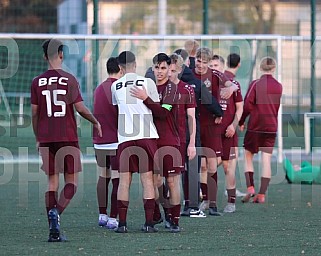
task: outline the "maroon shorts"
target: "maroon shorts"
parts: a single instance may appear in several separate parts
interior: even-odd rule
[[[272,154],[275,142],[276,137],[276,133],[264,133],[249,131],[247,131],[244,138],[244,145],[243,143],[244,148],[252,153],[252,154],[257,153],[260,151],[267,153]]]
[[[51,175],[59,173],[66,173],[70,174],[80,172],[82,171],[81,161],[80,158],[81,154],[78,142],[53,142],[49,143],[40,143],[39,148],[39,152],[41,156],[43,164],[41,168],[47,175]]]
[[[201,142],[203,154],[203,156],[210,158],[217,157],[221,157],[222,155],[222,148],[221,131],[221,127],[218,125],[210,125],[205,127],[201,127]]]
[[[229,138],[224,135],[222,135],[222,144],[223,148],[222,153],[222,160],[226,161],[227,160],[231,160],[236,158],[236,153],[235,148],[238,147],[238,138],[237,134],[234,134],[234,136],[230,138]]]
[[[177,175],[180,174],[183,167],[183,163],[179,146],[159,146],[158,148],[157,155],[159,163],[159,168],[153,170],[155,174],[159,174],[164,177],[169,177],[173,175]]]
[[[111,170],[118,170],[119,168],[119,163],[117,154],[117,150],[111,150],[95,149],[95,153],[96,161],[98,166],[101,167],[111,168]]]
[[[156,139],[142,139],[138,140],[129,141],[121,143],[118,147],[119,163],[119,172],[133,172],[131,173],[137,172],[142,173],[152,171],[154,168],[154,159],[157,150],[157,146]]]

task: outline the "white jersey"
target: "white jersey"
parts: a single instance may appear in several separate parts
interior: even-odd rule
[[[140,87],[144,86],[149,97],[155,102],[159,102],[159,96],[156,85],[153,80],[138,75],[134,73],[127,73],[121,78],[114,82],[111,87],[113,104],[118,106],[118,142],[122,143],[127,141],[154,138],[159,138],[155,125],[154,125],[152,113],[150,109],[146,107],[142,100],[135,98],[130,95],[130,89],[134,86]]]

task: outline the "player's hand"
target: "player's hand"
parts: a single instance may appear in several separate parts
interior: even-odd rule
[[[39,146],[40,144],[37,140],[36,143],[36,148],[39,153]]]
[[[225,133],[225,136],[229,138],[233,137],[235,133],[235,128],[233,124],[232,124],[228,126]]]
[[[245,129],[245,124],[239,126],[239,129],[242,133]]]
[[[97,129],[98,136],[101,137],[102,137],[102,131],[101,126],[99,122],[98,121],[95,125],[94,123],[94,127]]]
[[[216,117],[214,121],[216,125],[217,124],[220,124],[222,121],[223,117]]]
[[[193,145],[189,144],[187,148],[187,153],[189,160],[192,160],[196,155],[196,150],[195,145]]]
[[[137,86],[133,86],[130,90],[130,92],[131,96],[132,96],[139,99],[143,100],[143,101],[147,99],[148,97],[147,91],[146,90],[144,86],[141,86],[140,88]]]
[[[236,85],[232,83],[232,85],[227,87],[221,88],[220,91],[220,97],[223,99],[229,99],[232,95],[235,90],[237,90],[237,85]]]

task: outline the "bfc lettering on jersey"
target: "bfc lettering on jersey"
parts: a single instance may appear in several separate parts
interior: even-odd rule
[[[124,87],[131,86],[129,85],[143,86],[144,82],[144,80],[129,80],[124,83],[121,81],[117,83],[116,83],[115,87],[116,85],[116,90],[118,90]]]
[[[38,80],[38,86],[41,87],[41,86],[57,84],[66,86],[68,85],[67,81],[68,83],[68,78],[64,77],[48,77],[50,78],[43,77]]]

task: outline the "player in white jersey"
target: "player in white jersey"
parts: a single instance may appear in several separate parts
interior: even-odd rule
[[[159,102],[159,97],[155,83],[150,79],[140,76],[136,74],[136,59],[134,54],[129,51],[123,51],[118,58],[119,64],[122,70],[125,75],[113,83],[111,88],[113,100],[113,104],[118,105],[118,140],[120,144],[118,149],[119,159],[119,168],[120,176],[119,187],[117,197],[118,201],[119,225],[115,231],[118,233],[127,233],[127,223],[126,223],[129,200],[129,191],[132,178],[132,173],[139,172],[143,189],[143,196],[145,215],[145,223],[142,228],[142,231],[150,233],[158,231],[153,224],[153,216],[155,205],[155,195],[153,183],[154,155],[155,156],[157,149],[156,139],[159,137],[155,126],[153,122],[152,112],[146,106],[143,101],[131,96],[130,91],[131,87],[145,88],[149,97],[155,102]]]

